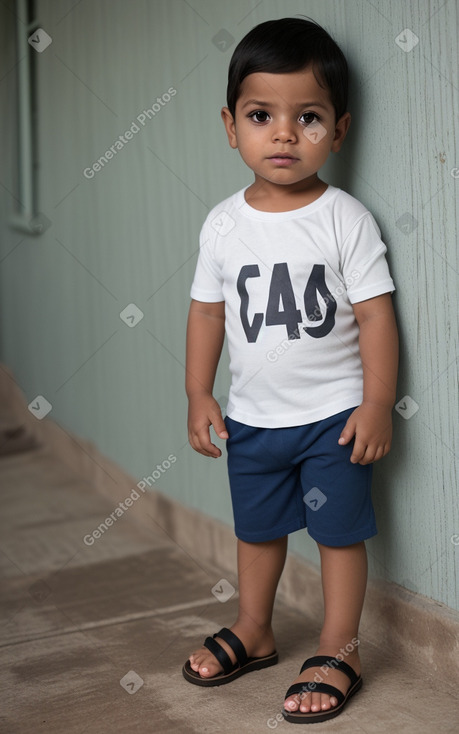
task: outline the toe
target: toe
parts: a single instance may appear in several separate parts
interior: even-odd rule
[[[300,707],[300,711],[304,713],[307,713],[311,711],[312,696],[310,692],[306,692],[302,696]]]
[[[190,655],[189,660],[191,669],[203,677],[207,677],[213,673],[208,671],[211,667],[209,659],[209,654],[207,650],[198,650]]]
[[[199,652],[190,654],[189,659],[190,667],[196,672],[198,672],[199,668],[202,663],[203,659],[203,656]]]
[[[222,672],[222,669],[218,662],[208,653],[197,656],[196,665],[193,669],[200,674],[202,678],[207,678],[215,676]]]
[[[311,711],[313,712],[317,712],[321,710],[321,694],[319,693],[313,693],[311,699]]]
[[[335,707],[338,703],[336,697],[325,694],[321,694],[320,697],[320,710],[326,711],[331,709]]]
[[[296,696],[291,696],[287,699],[285,700],[284,704],[284,708],[289,711],[294,711],[298,710],[300,704],[300,700],[298,695],[294,695]]]

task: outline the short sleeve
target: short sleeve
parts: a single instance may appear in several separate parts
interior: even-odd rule
[[[341,255],[341,268],[344,278],[348,296],[351,303],[357,303],[395,290],[395,286],[390,274],[388,265],[385,256],[387,249],[380,236],[380,231],[371,213],[367,211],[358,221],[347,236],[342,246]]]
[[[204,224],[201,230],[199,241],[200,245],[199,255],[193,282],[191,288],[191,298],[203,302],[220,302],[224,300],[222,289],[223,284],[223,280],[220,268],[215,261],[212,243],[206,224]]]

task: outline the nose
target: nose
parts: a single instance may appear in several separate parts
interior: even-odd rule
[[[273,142],[277,142],[282,143],[290,142],[291,143],[297,141],[297,135],[295,130],[294,125],[290,119],[286,118],[282,118],[278,120],[278,121],[273,131]]]

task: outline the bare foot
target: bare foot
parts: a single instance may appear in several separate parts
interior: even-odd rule
[[[284,702],[284,708],[288,711],[299,711],[304,713],[325,711],[333,708],[339,704],[337,698],[328,694],[308,691],[308,692],[291,696]],[[345,695],[350,686],[350,681],[347,675],[334,668],[328,668],[326,673],[320,666],[310,668],[304,671],[293,683],[322,682],[337,688]],[[360,676],[361,668],[357,647],[351,653],[343,655],[343,660],[352,667],[356,674]],[[340,648],[320,647],[314,655],[325,655],[331,658],[335,657],[340,652]]]
[[[245,648],[248,657],[261,657],[269,655],[275,650],[275,643],[273,633],[271,628],[263,629],[257,626],[252,628],[242,626],[236,622],[233,626],[229,628],[241,641]],[[222,667],[213,654],[204,646],[191,654],[189,658],[191,668],[205,678],[213,677],[222,672]],[[223,648],[227,653],[233,663],[237,662],[235,654],[229,645],[218,636],[214,638]]]

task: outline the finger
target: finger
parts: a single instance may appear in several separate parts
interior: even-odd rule
[[[207,457],[214,458],[218,458],[220,457],[222,452],[221,452],[219,448],[211,444],[211,448],[209,449],[200,448],[196,448],[196,451],[201,454]]]
[[[367,446],[364,442],[356,438],[353,449],[350,459],[351,463],[357,463],[361,462],[364,457]]]
[[[197,450],[201,453],[206,456],[217,458],[221,456],[221,450],[210,441],[210,439],[205,442],[201,442],[197,445],[199,446]]]
[[[355,433],[355,423],[348,420],[345,426],[340,435],[338,442],[341,445],[346,445],[354,437]]]
[[[359,463],[363,465],[369,464],[379,460],[385,455],[385,445],[378,445],[374,447],[370,445],[366,447],[364,455]]]
[[[385,455],[386,451],[385,450],[385,446],[379,446],[376,451],[374,457],[373,461],[377,461],[381,459]]]
[[[367,446],[363,456],[359,462],[362,465],[367,465],[376,461],[383,457],[384,453],[383,447],[379,446],[375,448],[371,446]]]
[[[215,432],[219,438],[228,438],[228,431],[226,430],[225,421],[223,420],[221,412],[219,407],[217,407],[211,416],[212,423]]]
[[[372,454],[367,451],[366,451],[364,455],[357,463],[358,463],[363,466],[373,463],[375,460],[372,455]]]
[[[212,416],[212,424],[215,431],[218,436],[223,439],[227,439],[229,436],[224,422],[221,414],[216,414]]]
[[[375,461],[379,460],[388,454],[390,449],[390,444],[386,443],[379,447],[375,457]]]
[[[190,436],[190,443],[193,449],[205,456],[216,458],[222,455],[220,449],[210,441],[210,435],[208,429],[203,429],[203,430]]]

